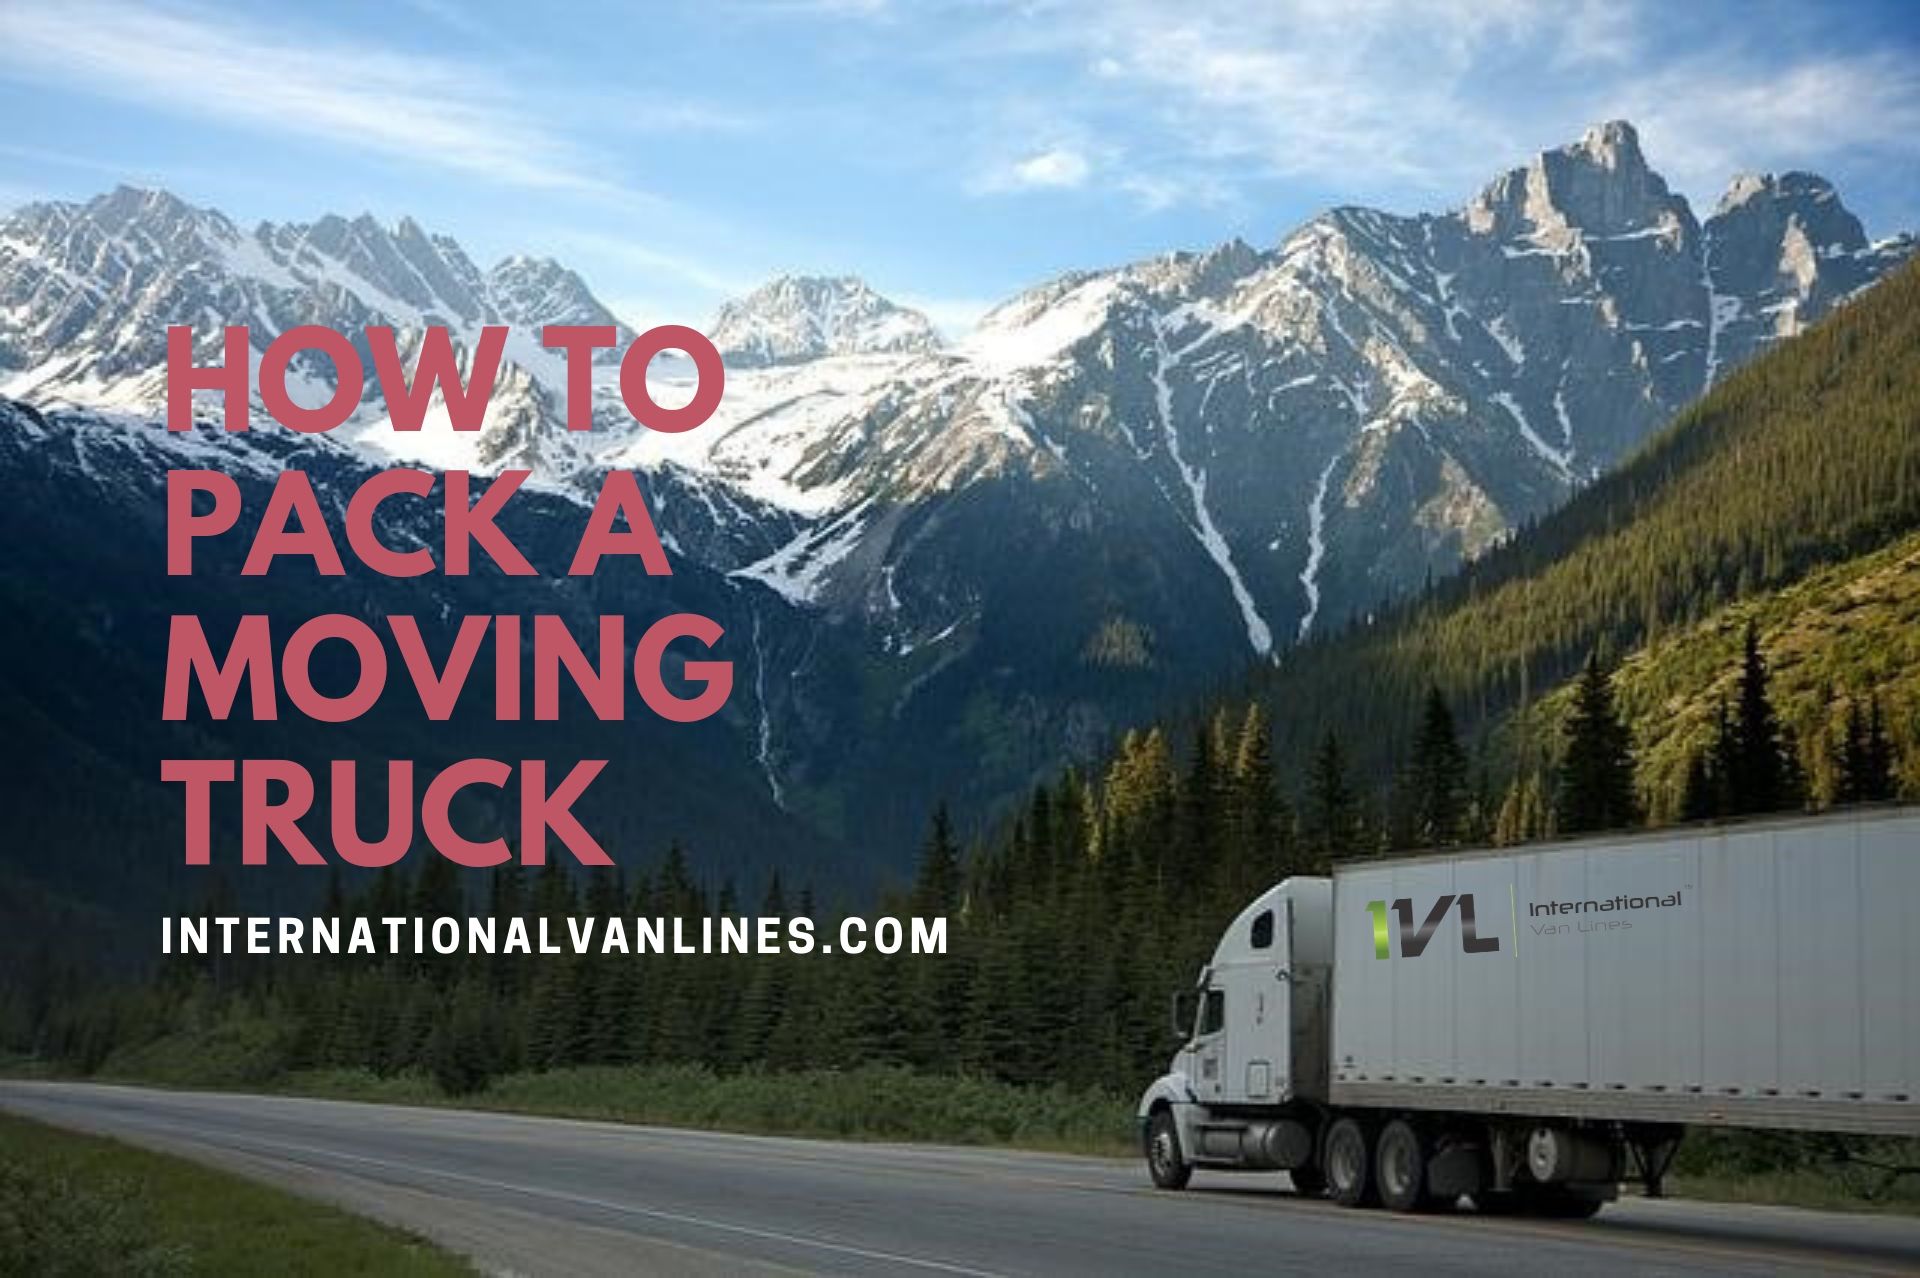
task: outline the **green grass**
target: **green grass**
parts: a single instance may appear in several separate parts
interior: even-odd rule
[[[401,1277],[472,1274],[466,1263],[416,1238],[326,1206],[184,1160],[0,1114],[0,1278],[86,1278],[107,1273],[132,1278],[173,1278],[188,1275],[393,1275]]]
[[[1878,1178],[1863,1173],[1839,1174],[1832,1170],[1808,1169],[1747,1174],[1715,1172],[1676,1175],[1668,1182],[1667,1193],[1675,1198],[1838,1211],[1920,1215],[1920,1185],[1910,1176],[1882,1192]]]
[[[1696,1130],[1687,1136],[1670,1178],[1668,1189],[1676,1197],[1833,1210],[1920,1214],[1920,1175],[1888,1177],[1885,1168],[1920,1166],[1920,1141],[1899,1138],[1865,1139],[1854,1142],[1854,1161],[1834,1161],[1817,1138],[1786,1133]]]
[[[381,1076],[358,1070],[303,1071],[288,1075],[275,1089],[331,1098],[445,1106],[658,1125],[845,1140],[919,1142],[1000,1146],[1070,1153],[1125,1156],[1138,1149],[1132,1101],[1106,1093],[1064,1087],[1024,1088],[977,1077],[931,1075],[889,1065],[782,1073],[749,1072],[722,1074],[703,1066],[580,1067],[499,1076],[482,1092],[451,1099],[423,1074]]]

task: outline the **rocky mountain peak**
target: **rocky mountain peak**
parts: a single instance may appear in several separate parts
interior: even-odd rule
[[[89,217],[104,225],[124,226],[138,224],[156,228],[213,219],[223,223],[227,220],[219,214],[195,208],[168,191],[122,184],[110,192],[94,199],[86,206]]]
[[[1615,119],[1590,127],[1575,146],[1563,150],[1584,152],[1594,163],[1610,170],[1627,172],[1647,169],[1637,130],[1627,120]]]
[[[623,332],[619,345],[623,347],[628,337],[624,326],[596,299],[580,275],[551,258],[516,255],[501,260],[485,275],[489,294],[503,322],[534,329],[550,324],[583,325],[613,324]],[[602,355],[617,361],[620,354],[617,348]]]
[[[1670,191],[1664,179],[1647,164],[1635,127],[1622,119],[1592,126],[1577,142],[1539,152],[1527,166],[1511,170],[1486,187],[1466,211],[1471,229],[1503,238],[1537,238],[1544,235],[1560,246],[1576,237],[1609,238],[1662,229],[1686,235],[1696,223],[1684,199]]]
[[[1715,222],[1729,233],[1736,227],[1752,227],[1753,233],[1778,240],[1792,223],[1814,246],[1854,253],[1867,248],[1869,242],[1859,221],[1845,206],[1834,187],[1823,176],[1797,171],[1782,174],[1743,174],[1732,181],[1716,209]]]
[[[871,289],[863,280],[852,276],[781,275],[741,298],[722,304],[708,334],[730,364],[762,367],[836,355],[919,352],[937,348],[941,342],[931,322],[920,312],[900,306]]]
[[[1833,304],[1866,286],[1912,250],[1905,241],[1870,246],[1863,228],[1826,179],[1804,172],[1737,176],[1706,225],[1708,268],[1722,314],[1719,329],[1724,339],[1754,346],[1799,332]]]

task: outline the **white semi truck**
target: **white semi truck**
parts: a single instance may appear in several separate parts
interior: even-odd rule
[[[1483,1210],[1585,1217],[1634,1179],[1656,1194],[1686,1125],[1920,1136],[1920,808],[1888,808],[1340,864],[1330,878],[1290,878],[1256,898],[1229,926],[1194,990],[1175,998],[1175,1023],[1184,1046],[1139,1102],[1145,1156],[1155,1185],[1182,1189],[1195,1169],[1289,1172],[1299,1191],[1409,1212],[1469,1197]]]

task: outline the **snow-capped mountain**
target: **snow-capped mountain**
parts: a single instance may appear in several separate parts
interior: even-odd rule
[[[1265,252],[1240,242],[1059,279],[1004,303],[957,347],[912,360],[812,424],[812,441],[784,457],[794,488],[834,495],[785,547],[747,570],[787,596],[832,608],[901,614],[902,585],[929,579],[904,559],[893,512],[1015,472],[1042,484],[1064,510],[1084,505],[1199,552],[1190,606],[1236,614],[1248,652],[1264,655],[1319,625],[1365,609],[1480,551],[1634,447],[1647,433],[1768,342],[1794,333],[1912,252],[1911,238],[1872,245],[1826,184],[1807,175],[1741,179],[1705,226],[1647,165],[1632,127],[1616,121],[1499,177],[1459,212],[1408,217],[1344,207],[1311,221]],[[955,619],[932,610],[900,626],[900,635],[943,629]]]
[[[547,259],[512,258],[482,272],[449,237],[429,234],[408,218],[389,228],[367,216],[241,229],[217,211],[195,208],[167,193],[123,187],[85,204],[30,204],[0,223],[0,393],[29,401],[150,412],[163,403],[166,327],[180,322],[195,325],[199,358],[220,362],[223,324],[248,323],[257,357],[282,330],[315,323],[358,336],[366,325],[391,325],[402,335],[403,360],[427,325],[447,325],[464,357],[484,324],[511,325],[506,360],[481,438],[452,440],[471,454],[437,459],[489,469],[529,464],[557,483],[575,474],[587,460],[564,430],[559,390],[565,384],[557,355],[538,346],[539,326],[552,322],[617,324],[575,274]],[[358,420],[341,431],[377,448],[392,441],[372,378]],[[332,367],[324,360],[296,361],[292,390],[297,399],[320,402],[331,387]],[[609,406],[604,421],[611,430],[627,419]]]
[[[457,436],[441,416],[416,435],[395,435],[375,397],[339,438],[303,442],[363,465],[407,458],[484,470],[527,465],[554,499],[578,499],[609,466],[641,470],[668,549],[738,603],[728,630],[750,762],[774,801],[828,837],[851,837],[840,814],[856,792],[877,839],[904,837],[941,787],[961,802],[995,797],[1156,706],[1416,587],[1551,507],[1767,343],[1796,332],[1914,252],[1910,236],[1872,245],[1829,185],[1806,174],[1737,179],[1705,224],[1647,163],[1632,127],[1616,121],[1499,176],[1459,210],[1411,216],[1339,207],[1263,247],[1232,243],[1054,279],[1004,302],[959,343],[942,345],[925,319],[850,279],[782,278],[725,307],[707,330],[729,363],[726,399],[701,430],[667,436],[635,428],[618,403],[615,354],[597,370],[595,432],[570,435],[562,427],[563,366],[537,343],[541,323],[615,322],[576,275],[553,262],[513,258],[483,272],[450,239],[361,217],[249,230],[162,193],[123,189],[85,204],[35,204],[0,222],[0,396],[157,417],[164,403],[164,327],[193,322],[216,360],[219,326],[245,318],[260,345],[291,324],[450,326],[464,350],[484,322],[515,327],[486,428]],[[686,391],[684,367],[662,358],[651,373],[663,403]]]
[[[941,342],[928,317],[879,295],[859,278],[784,275],[767,282],[744,297],[723,304],[706,332],[731,367],[748,367],[799,362],[834,356],[911,353],[934,350]]]

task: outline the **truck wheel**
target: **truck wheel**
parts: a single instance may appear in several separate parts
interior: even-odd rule
[[[1180,1190],[1185,1188],[1191,1178],[1192,1167],[1183,1156],[1176,1121],[1169,1107],[1161,1107],[1150,1116],[1145,1137],[1145,1154],[1151,1178],[1156,1187],[1165,1190]]]
[[[1427,1149],[1425,1140],[1412,1124],[1403,1119],[1391,1120],[1381,1131],[1375,1149],[1375,1178],[1381,1202],[1390,1210],[1408,1212],[1422,1210],[1430,1203],[1427,1188]]]
[[[1367,1129],[1354,1117],[1341,1117],[1334,1122],[1327,1132],[1322,1163],[1330,1198],[1344,1206],[1353,1207],[1372,1205],[1377,1191],[1372,1173],[1371,1142]]]
[[[1291,1169],[1288,1173],[1295,1191],[1299,1196],[1312,1198],[1319,1197],[1326,1192],[1327,1182],[1325,1174],[1317,1164],[1307,1164]]]

